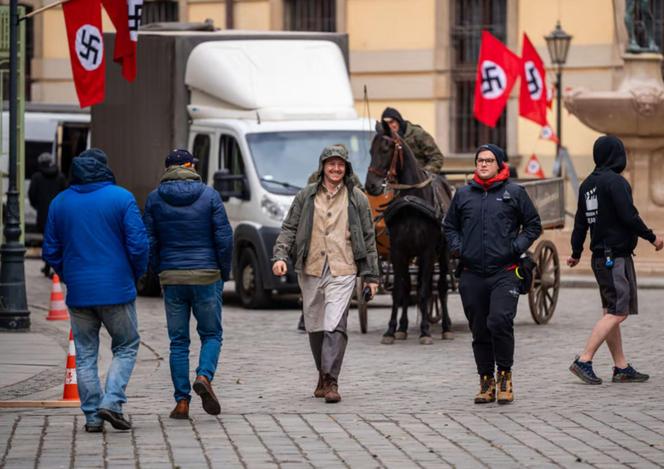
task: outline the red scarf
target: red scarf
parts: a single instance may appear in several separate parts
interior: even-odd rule
[[[495,183],[507,180],[509,177],[509,168],[507,164],[503,164],[503,168],[499,171],[497,175],[489,179],[485,180],[480,178],[477,172],[474,173],[473,180],[481,186],[486,191]]]

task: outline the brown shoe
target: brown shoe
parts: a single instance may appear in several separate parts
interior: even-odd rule
[[[484,375],[480,377],[480,390],[476,396],[474,402],[477,404],[481,404],[494,402],[496,399],[496,383],[494,377],[490,375]]]
[[[324,379],[325,383],[325,403],[337,403],[341,400],[341,396],[338,391],[338,387],[337,380],[330,375],[326,375]]]
[[[326,388],[324,379],[322,373],[319,373],[319,378],[316,389],[315,389],[314,393],[314,397],[319,398],[324,398],[326,394]]]
[[[513,402],[514,398],[513,394],[512,373],[505,371],[501,371],[498,373],[497,386],[497,398],[498,404],[508,404]]]
[[[186,399],[182,399],[177,402],[176,406],[170,414],[169,417],[173,419],[189,419],[189,401]]]
[[[221,410],[219,402],[212,388],[210,381],[204,376],[197,376],[194,382],[193,387],[194,391],[201,397],[203,409],[210,415],[219,415]]]

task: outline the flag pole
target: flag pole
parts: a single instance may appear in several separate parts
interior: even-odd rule
[[[59,0],[55,2],[44,6],[33,11],[19,18],[19,21],[25,20],[30,18],[38,14],[48,10],[52,8],[56,7],[68,2],[69,0]]]

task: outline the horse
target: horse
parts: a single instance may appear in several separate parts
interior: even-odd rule
[[[451,199],[451,188],[444,178],[431,174],[420,168],[411,150],[396,132],[389,134],[378,124],[370,149],[371,161],[364,186],[368,194],[376,196],[388,190],[394,190],[396,194],[383,213],[389,234],[390,246],[390,260],[393,266],[394,280],[392,295],[392,312],[388,327],[381,340],[382,344],[393,344],[396,339],[402,340],[407,338],[408,324],[407,310],[410,301],[411,285],[409,268],[412,260],[417,258],[417,302],[420,313],[420,343],[426,345],[433,343],[430,332],[429,308],[432,298],[432,287],[435,263],[439,264],[439,277],[437,290],[442,306],[443,339],[452,339],[451,326],[447,305],[448,278],[448,264],[449,256],[446,239],[442,230],[444,211]],[[397,329],[397,314],[400,306],[402,313]]]

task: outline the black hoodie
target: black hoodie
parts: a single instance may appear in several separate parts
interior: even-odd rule
[[[603,136],[596,140],[593,150],[593,156],[596,167],[580,186],[577,211],[571,241],[573,258],[580,259],[588,227],[591,234],[591,250],[595,256],[603,256],[606,248],[610,249],[613,256],[628,256],[632,254],[637,244],[639,236],[653,243],[656,237],[652,230],[648,228],[640,217],[632,199],[631,186],[620,174],[626,167],[627,157],[622,141],[615,136]]]

